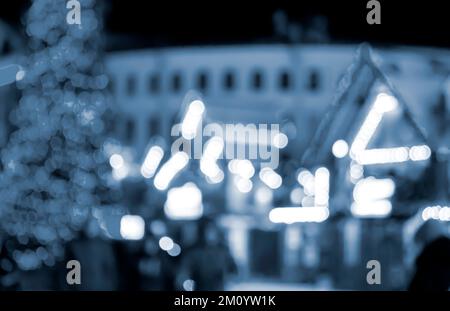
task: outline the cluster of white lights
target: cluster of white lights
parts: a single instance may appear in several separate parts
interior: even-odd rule
[[[244,193],[249,193],[253,188],[253,182],[249,179],[243,178],[239,176],[234,176],[233,181],[235,185],[239,192]]]
[[[123,157],[119,154],[114,154],[110,156],[109,162],[110,164],[113,169],[119,169],[124,165],[124,161]]]
[[[188,279],[184,281],[182,285],[184,290],[187,291],[194,291],[195,287],[195,281],[191,279]]]
[[[255,170],[253,165],[252,162],[246,159],[240,160],[242,159],[232,159],[228,164],[228,168],[231,173],[238,175],[242,178],[249,179],[253,177],[255,173]]]
[[[398,102],[396,98],[393,96],[389,95],[385,93],[381,93],[379,94],[378,94],[376,99],[374,103],[374,107],[373,108],[380,113],[384,113],[396,110],[398,106]]]
[[[136,215],[125,215],[121,217],[120,224],[120,233],[123,239],[130,240],[139,240],[143,238],[145,234],[145,223],[144,219],[140,216]]]
[[[332,152],[334,156],[338,158],[342,158],[346,156],[348,153],[349,147],[346,141],[342,140],[338,140],[333,144],[332,148]]]
[[[381,93],[377,97],[372,107],[363,123],[352,144],[349,153],[351,158],[362,165],[384,164],[393,163],[401,163],[409,160],[418,161],[426,160],[431,156],[431,151],[429,147],[425,145],[414,146],[410,148],[406,147],[371,149],[366,149],[369,142],[373,136],[381,121],[385,113],[395,110],[398,105],[396,98],[385,93]],[[333,154],[337,157],[342,157],[346,155],[346,148],[343,141],[337,141],[333,146]]]
[[[426,145],[422,145],[406,147],[367,149],[369,143],[383,118],[384,114],[395,110],[398,106],[398,102],[395,97],[381,92],[376,98],[349,150],[347,142],[343,140],[337,140],[332,147],[332,152],[335,157],[342,158],[348,154],[353,161],[351,162],[349,173],[351,181],[356,184],[353,192],[354,202],[351,207],[352,214],[359,217],[386,217],[391,213],[392,205],[389,199],[395,192],[395,183],[390,179],[377,179],[370,177],[362,180],[364,173],[364,165],[386,164],[393,163],[400,163],[408,161],[421,161],[429,159],[431,155],[431,149]],[[305,188],[305,194],[308,194],[307,183],[311,177],[305,173],[297,179]]]
[[[358,132],[350,149],[350,156],[354,159],[357,155],[357,154],[365,150],[369,142],[376,130],[382,118],[382,114],[373,108],[368,114],[360,129],[360,131]]]
[[[315,175],[306,170],[302,170],[297,177],[298,182],[303,186],[303,193],[301,188],[295,188],[291,193],[291,201],[301,201],[302,207],[281,207],[273,209],[269,214],[269,221],[276,223],[281,223],[290,224],[298,222],[324,222],[329,216],[329,211],[328,207],[329,201],[329,186],[330,174],[328,169],[324,167],[321,167],[316,170]],[[306,197],[302,195],[306,193]]]
[[[309,170],[303,170],[298,174],[297,179],[299,183],[303,188],[303,194],[305,195],[302,199],[302,206],[328,206],[329,194],[329,184],[330,174],[327,168],[323,167],[319,167],[316,171],[314,176]]]
[[[350,163],[350,168],[349,172],[350,176],[352,182],[355,183],[364,176],[364,167],[361,165],[357,163],[352,161],[351,165]]]
[[[368,177],[358,182],[355,187],[353,193],[353,197],[356,202],[364,203],[370,201],[378,200],[388,198],[394,194],[395,190],[395,184],[393,180],[388,178],[384,179],[376,179],[373,177]]]
[[[417,161],[427,160],[431,155],[431,151],[429,147],[425,145],[418,146],[414,146],[410,148],[406,147],[388,148],[373,149],[365,150],[361,152],[357,155],[355,160],[362,165],[382,164],[393,163],[400,163],[408,161],[408,160]]]
[[[354,202],[351,207],[352,214],[358,217],[386,217],[391,213],[392,205],[389,199],[395,193],[395,184],[393,180],[389,179],[376,179],[372,177],[368,177],[359,181],[355,186],[353,193]]]
[[[315,175],[314,181],[315,187],[314,191],[315,195],[315,202],[314,206],[323,206],[327,207],[328,206],[329,198],[329,184],[330,174],[327,168],[323,167],[321,167],[316,170]]]
[[[268,167],[265,167],[260,170],[259,175],[260,180],[270,188],[273,189],[278,189],[282,184],[282,177],[272,169]]]
[[[286,147],[288,143],[288,137],[284,133],[278,132],[279,133],[275,133],[272,138],[272,145],[277,148],[280,149],[282,149]]]
[[[117,154],[112,154],[109,159],[109,162],[112,168],[113,168],[112,175],[115,180],[121,180],[127,177],[129,173],[129,166],[125,161],[122,155],[115,153]]]
[[[314,176],[310,171],[306,170],[303,170],[298,174],[297,179],[298,183],[303,187],[304,191],[304,193],[308,196],[313,196],[315,191],[315,180]]]
[[[231,173],[235,175],[233,179],[234,184],[240,193],[249,193],[253,188],[253,183],[251,180],[255,173],[255,169],[251,161],[247,159],[232,159],[228,164],[228,169]]]
[[[329,215],[329,211],[327,207],[314,206],[316,207],[283,207],[272,209],[269,214],[269,218],[271,222],[276,223],[281,223],[290,224],[300,222],[315,222],[319,223],[325,221]]]
[[[224,142],[222,138],[217,136],[213,136],[206,144],[202,157],[200,161],[200,169],[202,173],[206,176],[208,182],[213,183],[217,183],[221,182],[224,178],[224,173],[221,169],[217,163],[217,161],[220,157],[223,151],[224,147]]]
[[[181,130],[183,138],[190,140],[194,138],[197,134],[198,128],[201,122],[205,109],[204,103],[200,100],[195,100],[190,103],[188,107],[181,126]]]
[[[425,208],[422,212],[422,219],[425,221],[431,219],[443,221],[450,221],[450,207],[446,206],[443,206],[438,205],[434,206],[430,206]]]
[[[189,161],[189,156],[184,152],[177,152],[163,165],[155,177],[154,181],[154,185],[157,189],[162,191],[167,189],[169,185],[172,180],[181,170],[185,168]]]
[[[362,125],[361,129],[357,134],[353,143],[350,149],[350,156],[353,158],[361,151],[365,150],[370,140],[374,134],[377,128],[383,117],[383,114],[391,111],[396,109],[398,105],[396,98],[384,93],[380,93],[377,97],[372,107]]]
[[[164,155],[164,152],[162,148],[158,146],[152,146],[149,150],[145,158],[140,170],[141,174],[144,178],[149,178],[153,177]]]
[[[181,247],[176,243],[169,237],[168,236],[164,236],[160,238],[159,243],[159,247],[163,250],[167,252],[170,256],[175,257],[181,254]]]
[[[174,220],[192,220],[199,219],[203,215],[202,194],[199,188],[193,183],[187,183],[180,187],[176,187],[169,190],[167,195],[167,199],[165,203],[164,210],[167,217]]]
[[[377,201],[367,202],[363,205],[359,203],[354,202],[351,207],[351,211],[354,216],[362,218],[381,218],[386,217],[390,214],[392,209],[392,203],[388,200],[379,200]]]
[[[426,145],[421,145],[417,146],[414,146],[409,149],[409,158],[413,161],[420,161],[429,159],[431,155],[431,149]]]

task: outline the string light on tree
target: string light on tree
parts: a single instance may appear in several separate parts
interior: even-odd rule
[[[13,256],[19,268],[26,270],[35,269],[43,265],[51,266],[62,256],[64,243],[75,237],[78,231],[84,229],[87,222],[93,220],[91,211],[96,207],[109,203],[106,182],[110,170],[108,162],[99,150],[103,144],[105,124],[102,119],[108,107],[104,91],[108,81],[99,61],[99,22],[95,8],[95,1],[83,1],[79,3],[83,13],[83,27],[71,27],[66,20],[68,2],[64,0],[33,0],[25,21],[25,31],[29,38],[29,51],[26,64],[16,72],[17,85],[22,91],[22,97],[12,115],[12,121],[17,129],[10,137],[8,144],[2,151],[1,160],[4,168],[0,175],[0,229],[12,239],[19,240],[26,250]],[[119,165],[119,158],[112,159],[112,164]]]

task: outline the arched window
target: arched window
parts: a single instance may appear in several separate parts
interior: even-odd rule
[[[236,85],[235,76],[234,72],[230,70],[229,70],[224,74],[223,79],[223,86],[225,90],[230,91],[234,89],[235,89]]]
[[[133,120],[131,119],[127,119],[125,126],[125,139],[127,143],[131,143],[133,141],[135,133],[135,124]]]
[[[254,71],[251,76],[251,88],[254,90],[258,91],[262,89],[264,85],[264,82],[263,75],[261,70],[254,70]]]
[[[153,94],[156,94],[160,92],[161,85],[160,76],[161,75],[154,73],[156,74],[152,74],[149,78],[148,83],[149,92]]]
[[[308,84],[307,86],[310,91],[314,91],[314,92],[319,90],[321,86],[320,75],[319,71],[316,69],[312,69],[310,72],[308,80]]]
[[[203,92],[207,91],[207,90],[209,86],[208,73],[207,75],[206,71],[202,71],[198,74],[196,84],[197,89]]]
[[[286,70],[282,70],[279,76],[278,85],[280,89],[286,91],[286,90],[290,90],[292,87],[292,76],[290,72]]]
[[[127,77],[126,84],[126,93],[128,96],[132,96],[135,95],[136,91],[136,85],[137,83],[135,75],[131,74]]]
[[[152,137],[156,135],[159,135],[160,127],[160,120],[158,116],[156,115],[154,115],[150,117],[148,123],[148,127],[149,137]]]
[[[178,72],[177,72],[173,74],[171,78],[171,90],[174,92],[179,92],[182,88],[182,81],[181,74]]]

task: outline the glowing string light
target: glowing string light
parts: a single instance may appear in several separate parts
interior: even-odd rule
[[[186,167],[189,161],[188,155],[184,152],[177,152],[163,165],[155,177],[154,182],[154,186],[159,190],[166,190],[172,180],[180,171]]]
[[[164,152],[162,148],[158,146],[152,146],[149,150],[145,158],[140,170],[141,174],[144,178],[149,178],[153,177],[164,155]]]

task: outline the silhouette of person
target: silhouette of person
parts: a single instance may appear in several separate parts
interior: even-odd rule
[[[414,291],[447,291],[450,287],[450,240],[448,237],[446,227],[440,222],[436,220],[428,220],[417,230],[414,241],[423,247],[421,252],[416,259],[416,271],[409,286],[409,290]]]
[[[181,263],[180,273],[183,277],[190,278],[194,281],[194,290],[203,290],[218,291],[224,289],[225,279],[228,274],[236,272],[237,268],[221,233],[215,223],[204,218],[199,225],[199,233],[197,243],[191,248],[186,250]]]

